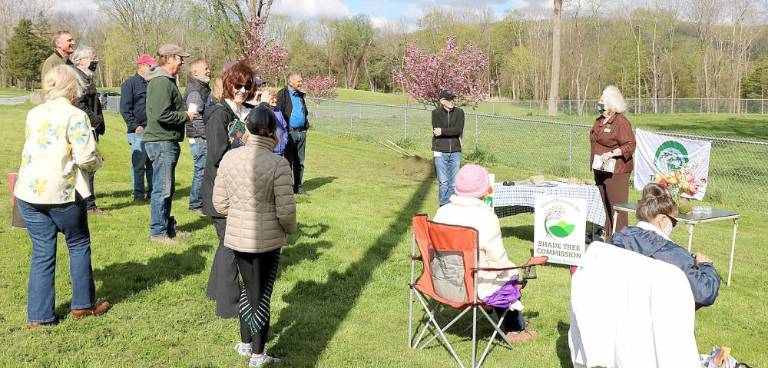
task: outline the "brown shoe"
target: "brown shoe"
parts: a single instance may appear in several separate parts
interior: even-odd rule
[[[164,235],[160,235],[162,236],[151,236],[150,239],[151,241],[159,243],[166,245],[176,245],[177,241],[174,239]]]
[[[519,343],[533,339],[538,338],[538,333],[534,331],[526,329],[518,333],[510,332],[507,333],[506,336],[508,340],[514,343]]]
[[[74,318],[80,318],[88,316],[98,316],[103,314],[107,312],[110,308],[110,304],[107,302],[99,302],[94,307],[86,309],[76,309],[71,311],[71,316]]]

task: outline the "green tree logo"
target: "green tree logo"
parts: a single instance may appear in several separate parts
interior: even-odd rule
[[[654,161],[654,165],[659,172],[668,174],[677,171],[686,165],[689,160],[687,149],[680,142],[669,140],[661,144],[656,151]]]
[[[561,206],[553,206],[548,209],[545,216],[545,220],[544,224],[546,233],[551,237],[556,238],[565,238],[571,235],[575,229],[575,224],[570,224],[563,219],[566,210]]]

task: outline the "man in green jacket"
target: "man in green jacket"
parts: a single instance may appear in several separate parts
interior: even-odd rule
[[[158,65],[149,69],[146,76],[148,83],[146,95],[146,106],[147,124],[143,138],[147,155],[152,163],[153,177],[153,186],[150,205],[151,211],[150,234],[152,240],[167,244],[175,244],[175,237],[185,237],[190,234],[177,231],[175,219],[171,214],[171,206],[175,184],[175,169],[180,153],[180,143],[184,137],[185,124],[197,117],[198,112],[184,112],[184,102],[176,83],[176,77],[188,54],[179,45],[167,44],[160,47],[157,60]]]
[[[73,65],[69,58],[74,53],[76,46],[76,42],[70,32],[66,30],[62,30],[54,33],[53,39],[54,53],[49,56],[44,62],[41,67],[41,82],[44,78],[45,74],[55,66],[64,64]]]

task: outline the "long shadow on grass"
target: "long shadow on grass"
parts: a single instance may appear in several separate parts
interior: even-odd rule
[[[558,338],[556,344],[557,355],[560,362],[560,366],[563,368],[569,368],[573,367],[571,360],[570,350],[568,342],[568,333],[570,325],[561,321],[558,321]]]
[[[507,237],[511,236],[519,239],[533,242],[533,235],[534,229],[532,225],[522,225],[520,226],[510,226],[501,228],[503,237]]]
[[[97,192],[97,202],[105,201],[105,198],[109,198],[109,204],[105,206],[99,204],[99,208],[109,211],[117,210],[129,207],[145,207],[148,214],[150,210],[149,207],[150,203],[148,202],[141,204],[133,204],[132,190],[121,190],[117,191],[114,191],[102,194]],[[183,197],[188,198],[192,187],[187,186],[183,188],[177,188],[174,193],[173,198],[176,199]],[[114,199],[120,199],[117,201]]]
[[[334,271],[329,274],[326,282],[304,281],[297,283],[289,293],[283,296],[283,300],[289,304],[280,314],[280,319],[273,325],[272,332],[279,337],[277,344],[270,350],[285,358],[285,365],[292,367],[314,367],[331,340],[358,300],[377,268],[390,257],[392,251],[403,238],[408,234],[413,214],[421,208],[432,183],[432,179],[426,179],[420,183],[405,206],[398,212],[394,221],[388,225],[386,230],[367,250],[361,259],[350,265],[345,271]],[[368,328],[363,325],[358,328]]]
[[[200,244],[187,249],[181,253],[167,253],[161,256],[149,259],[146,264],[134,261],[119,263],[114,263],[100,269],[94,270],[94,281],[103,283],[96,291],[97,298],[108,300],[112,306],[138,293],[152,288],[166,281],[177,281],[187,276],[200,273],[205,269],[206,259],[202,254],[209,251],[213,246]],[[70,301],[56,307],[57,316],[66,316],[69,310]]]
[[[302,187],[307,191],[311,191],[316,189],[322,186],[333,182],[338,177],[332,176],[313,178],[303,182]]]

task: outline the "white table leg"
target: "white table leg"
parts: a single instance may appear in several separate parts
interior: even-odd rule
[[[614,209],[613,214],[613,218],[612,229],[611,234],[614,234],[616,230],[616,225],[618,217],[618,210]],[[608,240],[609,239],[605,239],[606,243]]]
[[[690,224],[690,222],[687,226],[688,238],[688,251],[690,254],[692,247],[692,240],[694,228],[694,224]]]
[[[738,225],[738,218],[734,218],[733,232],[732,243],[729,262],[728,276],[727,281],[727,286],[730,286],[731,282],[731,276],[733,264],[733,260],[735,251],[735,243]]]

